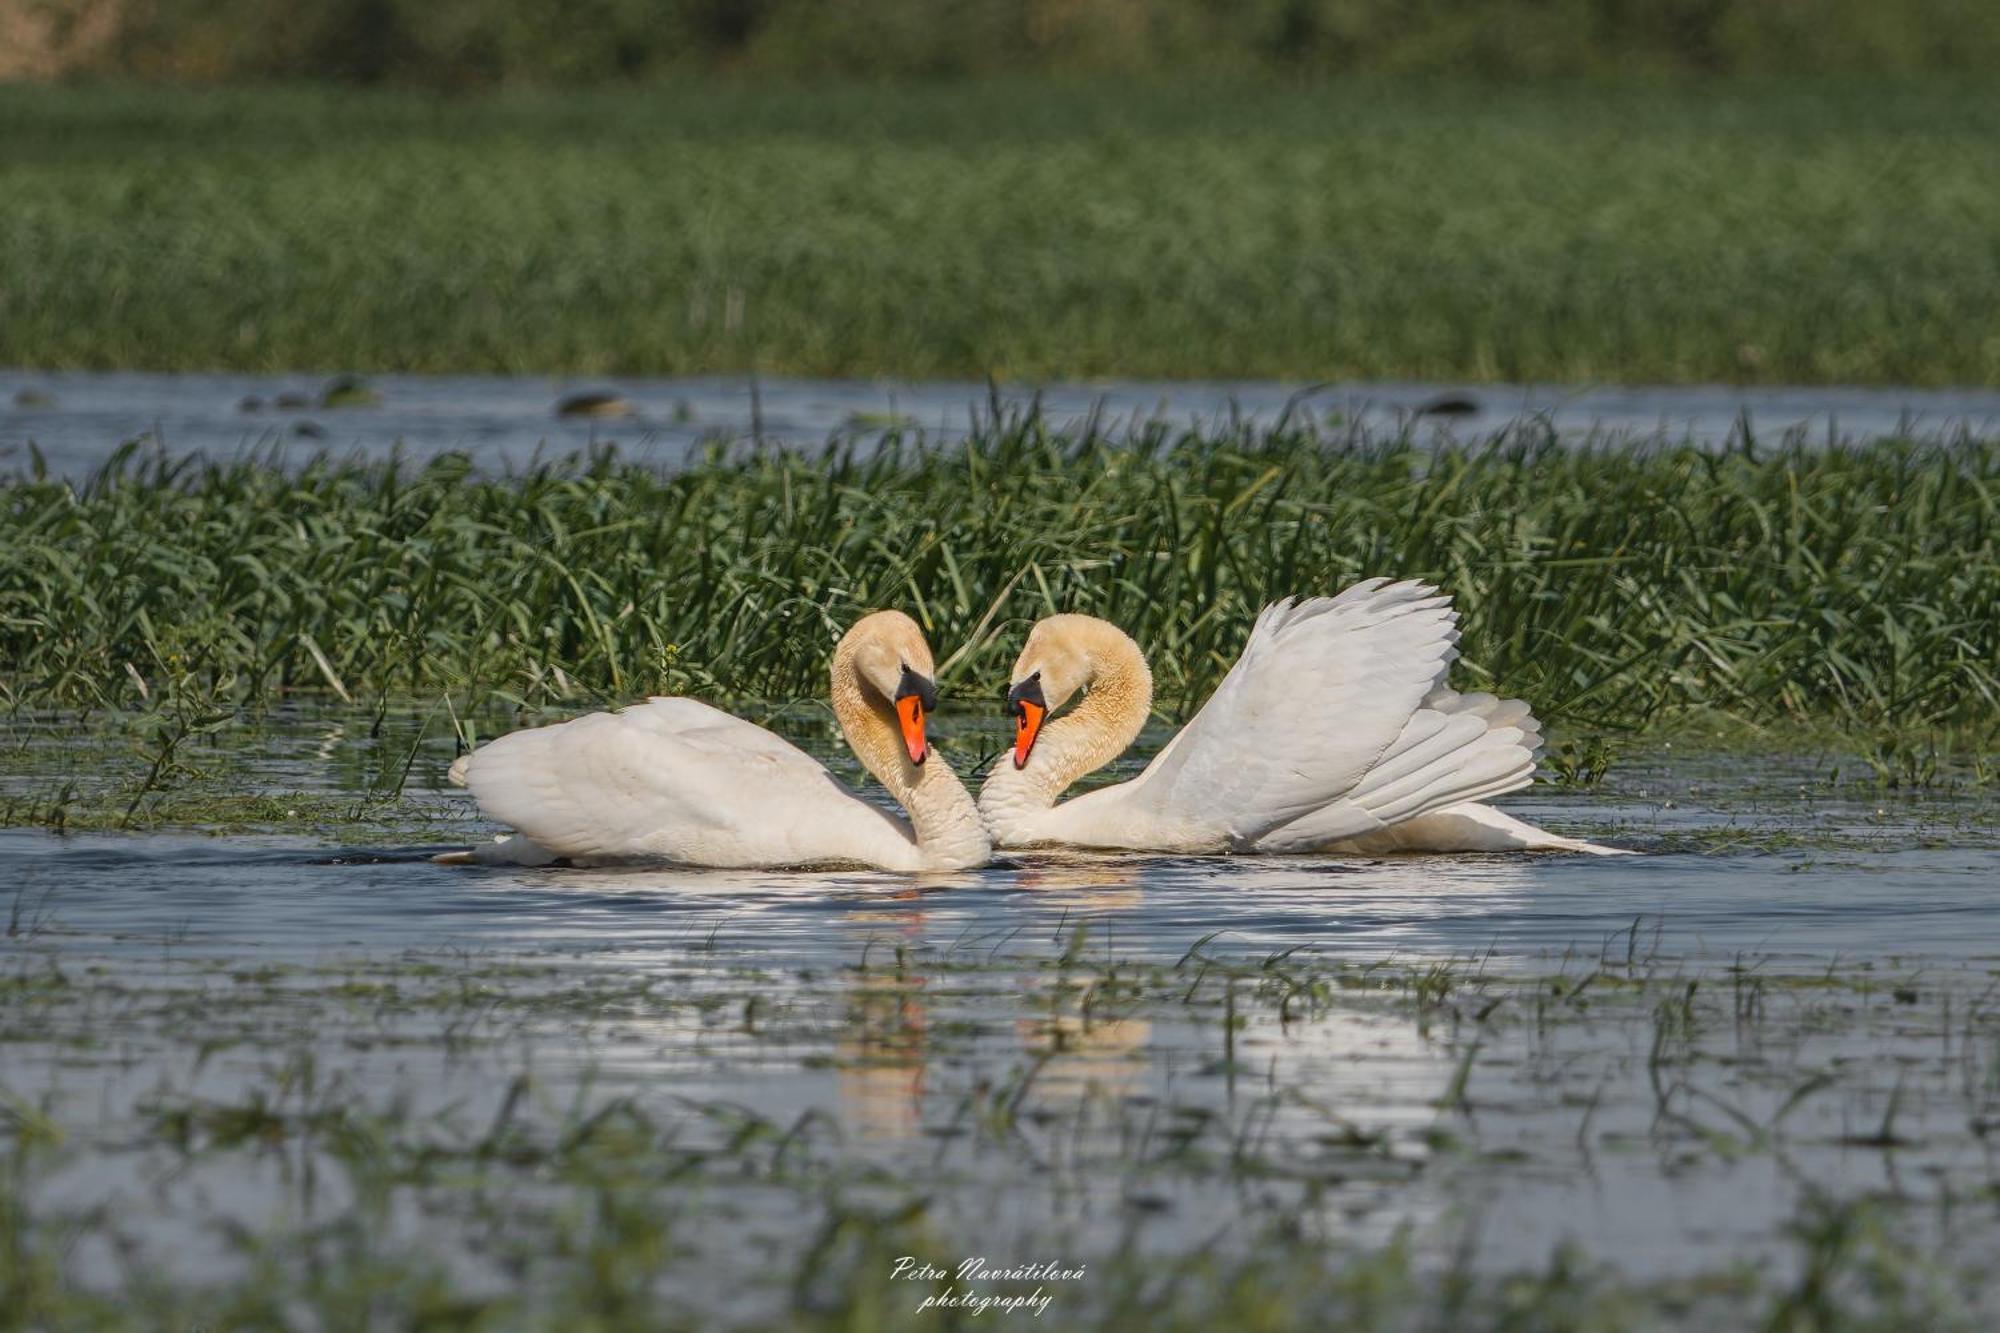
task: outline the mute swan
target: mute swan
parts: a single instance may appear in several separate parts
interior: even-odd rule
[[[1444,683],[1458,637],[1456,611],[1428,584],[1370,579],[1329,598],[1279,601],[1261,613],[1239,659],[1195,718],[1132,780],[1055,804],[1060,792],[1125,751],[1149,717],[1151,673],[1137,644],[1110,622],[1077,614],[1052,615],[1036,624],[1016,664],[1007,704],[1017,723],[1013,757],[997,759],[980,792],[979,807],[999,846],[1050,844],[1178,852],[1337,852],[1553,850],[1614,852],[1544,832],[1476,801],[1529,785],[1540,746],[1539,724],[1523,701],[1452,691]],[[1085,696],[1070,713],[1049,717],[1081,689]]]
[[[907,822],[864,802],[808,754],[763,728],[688,698],[659,698],[613,713],[597,713],[500,737],[454,763],[450,777],[471,790],[484,814],[517,830],[517,835],[480,848],[437,858],[448,862],[542,865],[559,859],[582,865],[647,859],[713,867],[771,867],[855,863],[903,873],[980,867],[990,859],[991,845],[973,800],[949,766],[928,745],[925,715],[935,707],[933,657],[917,624],[901,612],[881,611],[862,618],[839,641],[831,660],[831,699],[845,738],[864,766],[910,814]]]

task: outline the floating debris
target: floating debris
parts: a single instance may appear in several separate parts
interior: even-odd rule
[[[319,405],[322,409],[331,410],[379,405],[381,400],[378,392],[359,376],[345,375],[329,381],[322,391],[319,400]]]
[[[301,410],[313,406],[310,396],[299,392],[288,391],[277,394],[271,404],[279,410]]]
[[[906,414],[893,411],[854,411],[849,414],[844,423],[846,429],[867,431],[905,429],[914,427],[917,423],[915,418]]]
[[[266,404],[264,399],[257,395],[245,395],[237,402],[237,410],[246,413],[255,413],[264,410]]]
[[[1469,395],[1447,393],[1434,398],[1416,408],[1416,416],[1467,416],[1476,414],[1481,410],[1479,402]]]
[[[324,439],[327,433],[323,427],[309,420],[301,420],[293,425],[293,434],[298,437],[312,439]]]
[[[556,414],[561,417],[604,418],[624,418],[636,415],[636,407],[629,399],[610,391],[586,391],[567,395],[556,404]]]
[[[58,403],[55,395],[44,390],[33,388],[24,388],[15,393],[12,400],[14,407],[22,409],[46,409],[55,407]]]

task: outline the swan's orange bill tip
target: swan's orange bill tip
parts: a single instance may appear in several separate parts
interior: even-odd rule
[[[1014,762],[1017,769],[1025,766],[1046,713],[1046,708],[1029,700],[1021,699],[1016,702],[1016,740],[1014,750]]]
[[[913,695],[896,700],[895,708],[899,718],[901,732],[912,764],[922,764],[927,757],[928,749],[924,709],[921,699]]]

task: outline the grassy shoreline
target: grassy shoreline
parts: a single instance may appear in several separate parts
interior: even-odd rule
[[[463,99],[321,89],[0,88],[0,365],[70,367],[954,376],[2000,384],[1990,313],[2000,301],[2000,95],[1989,80],[1862,78],[1688,85],[1519,87],[1368,80],[1321,86],[1138,83],[1111,89],[1027,78],[945,85],[690,85]]]
[[[1161,720],[1188,716],[1229,666],[1259,606],[1281,595],[1332,591],[1370,574],[1428,578],[1452,593],[1466,620],[1459,684],[1527,697],[1560,741],[1670,729],[1696,717],[1749,734],[1764,726],[1841,733],[1889,779],[1923,783],[1963,760],[1988,777],[2000,657],[2000,442],[1891,440],[1840,448],[1573,447],[1520,436],[1436,451],[1291,427],[1058,434],[1036,417],[988,423],[967,445],[939,449],[895,434],[821,454],[719,452],[688,472],[667,476],[609,453],[556,461],[519,476],[481,476],[463,456],[416,468],[324,460],[296,472],[132,453],[85,485],[21,475],[0,487],[0,647],[9,709],[117,710],[140,716],[166,751],[237,713],[304,693],[386,707],[414,699],[461,719],[498,707],[579,708],[669,691],[726,699],[817,700],[828,646],[851,616],[878,606],[906,606],[928,628],[953,702],[975,707],[999,685],[1031,620],[1055,610],[1086,610],[1124,623],[1154,657]],[[1565,762],[1587,774],[1593,759],[1575,749]]]

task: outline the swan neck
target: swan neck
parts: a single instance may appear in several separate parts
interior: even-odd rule
[[[910,819],[923,869],[935,870],[975,869],[991,859],[992,841],[974,799],[957,774],[933,745],[929,757],[919,770],[915,784],[896,794]]]
[[[1050,799],[1077,781],[1121,756],[1139,735],[1150,713],[1153,689],[1150,669],[1137,645],[1122,632],[1107,624],[1086,646],[1084,692],[1074,709],[1045,725],[1025,772],[1040,769],[1041,785],[1050,789]],[[1042,747],[1050,746],[1045,765]]]
[[[915,846],[913,869],[963,869],[981,866],[991,857],[991,842],[970,793],[933,744],[924,764],[911,763],[893,712],[872,700],[850,663],[835,659],[831,695],[835,715],[848,744],[866,770],[897,800],[909,818]]]
[[[1142,651],[1121,631],[1107,625],[1085,649],[1086,673],[1083,696],[1070,711],[1044,724],[1026,765],[1017,768],[1009,751],[995,761],[981,790],[980,809],[1002,844],[1032,840],[1032,814],[1049,809],[1069,786],[1121,756],[1136,739],[1151,713],[1152,677]]]

